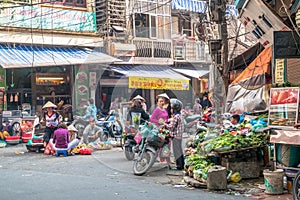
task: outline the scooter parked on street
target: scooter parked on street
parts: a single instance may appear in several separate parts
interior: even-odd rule
[[[134,138],[138,132],[133,125],[130,125],[125,127],[125,132],[123,133],[124,151],[126,159],[130,161],[131,160],[133,160],[135,155],[135,151],[134,149],[138,144]]]
[[[160,130],[154,125],[150,123],[145,123],[141,128],[142,139],[141,143],[137,149],[136,147],[137,155],[133,164],[133,169],[134,175],[138,175],[140,176],[146,173],[153,165],[158,155],[158,151],[165,143],[167,141],[166,138],[170,136],[168,131],[164,129],[160,129]]]

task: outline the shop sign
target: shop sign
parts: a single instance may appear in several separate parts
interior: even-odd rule
[[[271,127],[282,126],[289,127],[287,126],[293,127],[298,120],[297,121],[298,116],[299,94],[299,88],[297,87],[287,87],[285,88],[271,88],[270,93],[270,97],[269,115],[268,125]]]
[[[165,78],[139,77],[130,76],[129,79],[129,88],[151,89],[159,89],[178,90],[189,90],[189,80],[178,80]]]
[[[87,102],[89,99],[89,84],[88,71],[88,67],[84,65],[82,65],[77,67],[76,68],[75,88],[75,94],[76,100],[75,98],[76,106],[76,112],[79,114],[84,114],[85,110],[85,108],[83,107],[87,106]]]
[[[285,81],[285,69],[286,63],[285,59],[275,59],[275,83],[284,83]]]
[[[39,29],[48,30],[62,30],[78,32],[97,32],[95,21],[95,13],[89,12],[68,10],[51,8],[42,7],[36,6],[16,6],[18,7],[10,6],[6,6],[9,8],[2,8],[0,14],[0,26],[8,27],[27,28]]]
[[[274,47],[273,45],[274,53],[274,58],[299,58],[300,56],[299,46],[300,44],[300,38],[296,31],[286,31],[282,32],[278,31],[275,31],[274,34]]]

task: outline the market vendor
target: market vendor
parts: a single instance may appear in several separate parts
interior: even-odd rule
[[[46,123],[45,134],[44,132],[43,141],[44,147],[46,147],[49,142],[50,139],[53,138],[54,131],[57,129],[59,122],[60,120],[61,122],[61,117],[59,113],[54,110],[54,109],[58,107],[50,101],[49,101],[41,108],[46,109],[46,112],[44,113],[42,121],[45,121]]]
[[[89,120],[89,125],[87,125],[83,132],[83,137],[81,143],[90,144],[88,143],[100,141],[100,137],[103,133],[103,129],[100,127],[95,125],[95,119],[91,117]]]

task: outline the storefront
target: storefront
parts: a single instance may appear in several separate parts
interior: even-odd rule
[[[64,105],[71,105],[73,111],[78,111],[88,100],[93,92],[89,84],[95,82],[94,73],[90,73],[89,69],[96,66],[101,63],[110,63],[117,60],[112,57],[102,53],[94,49],[81,48],[29,46],[23,45],[8,45],[0,44],[0,63],[6,78],[5,85],[2,87],[4,91],[3,100],[4,104],[3,109],[13,110],[20,109],[25,105],[30,105],[33,112],[39,114],[43,104],[49,100],[61,107],[59,109]]]
[[[166,92],[170,97],[178,98],[182,100],[184,104],[191,101],[190,98],[192,95],[190,84],[190,79],[174,71],[170,66],[154,65],[128,65],[118,66],[114,65],[109,67],[104,73],[100,81],[98,92],[101,100],[104,105],[104,109],[109,109],[110,102],[106,101],[112,98],[112,100],[116,97],[122,97],[128,101],[137,95],[143,96],[146,100],[147,107],[149,110],[156,105],[155,98],[158,94]]]

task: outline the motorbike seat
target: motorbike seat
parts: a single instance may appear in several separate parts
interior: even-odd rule
[[[189,122],[193,121],[197,119],[200,119],[201,117],[201,115],[197,114],[198,115],[193,115],[186,117],[186,121]]]

